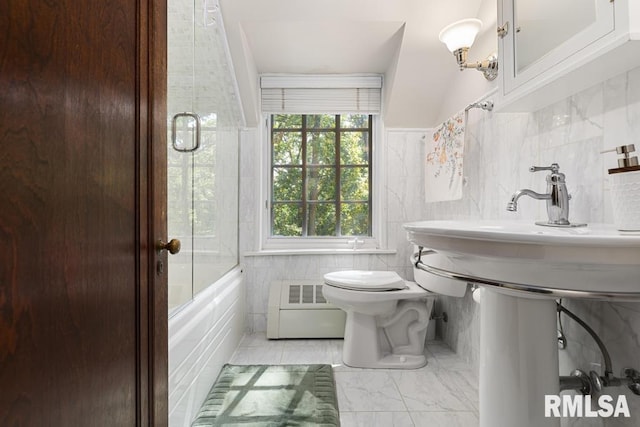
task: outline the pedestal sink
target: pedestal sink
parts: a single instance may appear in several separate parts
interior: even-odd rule
[[[579,228],[552,228],[518,221],[425,221],[404,224],[409,241],[443,255],[450,261],[449,269],[445,270],[429,264],[428,256],[421,257],[419,267],[433,274],[475,283],[485,287],[481,307],[480,343],[480,427],[560,427],[560,418],[545,418],[544,395],[559,395],[559,381],[555,299],[562,297],[607,300],[640,300],[640,233],[622,233],[607,225],[591,225]]]

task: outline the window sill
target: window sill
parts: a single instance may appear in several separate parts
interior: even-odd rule
[[[393,249],[378,249],[374,248],[350,249],[337,249],[333,248],[321,249],[272,249],[249,252],[245,252],[243,256],[248,257],[271,256],[310,255],[346,255],[350,254],[355,255],[392,255],[397,253],[397,251]]]

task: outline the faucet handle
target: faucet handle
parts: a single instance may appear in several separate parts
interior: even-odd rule
[[[553,163],[553,164],[547,167],[545,167],[533,166],[529,168],[530,173],[531,172],[544,171],[550,171],[553,173],[558,173],[559,169],[559,165],[557,163]]]

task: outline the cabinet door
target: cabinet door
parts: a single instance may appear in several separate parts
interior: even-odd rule
[[[503,24],[508,22],[508,32],[500,43],[501,50],[500,54],[502,74],[502,94],[507,95],[526,85],[535,85],[537,80],[549,80],[559,70],[570,67],[573,55],[614,30],[614,11],[615,3],[608,0],[564,0],[560,2],[556,0],[502,0],[499,4],[499,22]]]

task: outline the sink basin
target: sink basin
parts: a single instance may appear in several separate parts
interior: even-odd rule
[[[527,292],[539,296],[608,299],[640,298],[640,233],[629,233],[617,231],[612,225],[596,224],[578,228],[560,228],[539,226],[529,222],[513,221],[426,221],[404,224],[408,239],[415,244],[430,249],[447,257],[455,269],[453,273],[493,282],[507,292]],[[423,261],[428,265],[428,258]]]
[[[429,258],[430,250],[421,255],[416,267],[433,274],[476,283],[485,287],[481,300],[480,345],[480,427],[560,427],[560,418],[545,417],[545,395],[559,395],[559,372],[556,321],[557,311],[555,297],[640,300],[640,233],[622,233],[607,225],[593,225],[577,228],[550,228],[526,222],[506,221],[424,221],[405,224],[408,239],[413,243],[440,254],[449,261],[446,267]]]

